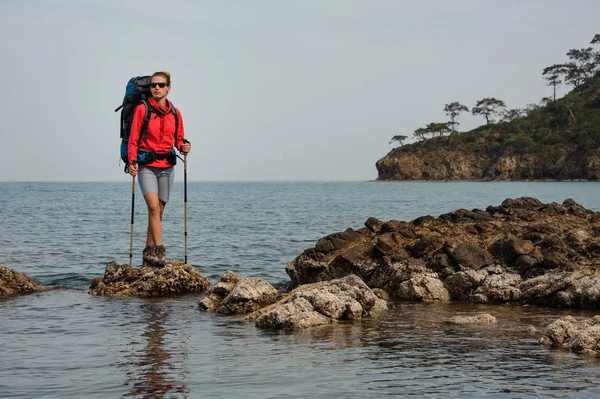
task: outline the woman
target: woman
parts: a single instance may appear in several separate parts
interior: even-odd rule
[[[142,132],[146,111],[146,106],[143,102],[135,108],[131,132],[128,144],[128,158],[134,161],[129,164],[129,173],[133,176],[138,175],[138,181],[148,209],[148,221],[146,246],[143,252],[143,264],[151,266],[164,266],[166,259],[166,253],[162,238],[162,217],[165,206],[168,201],[174,179],[174,165],[176,160],[173,147],[177,148],[183,155],[191,152],[191,145],[184,137],[183,123],[180,111],[166,98],[171,88],[171,78],[168,72],[161,71],[152,74],[150,88],[152,96],[147,102],[152,109],[146,130]],[[145,164],[138,164],[138,150],[156,159],[152,162]]]

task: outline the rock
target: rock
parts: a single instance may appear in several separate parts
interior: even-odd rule
[[[427,267],[436,273],[443,278],[445,278],[455,273],[456,271],[456,267],[454,262],[447,254],[443,253],[438,253],[433,256],[427,265]]]
[[[433,235],[426,235],[421,238],[417,239],[412,245],[408,245],[407,248],[416,258],[430,258],[434,254],[438,252],[444,243],[441,237]]]
[[[410,255],[402,245],[402,239],[398,232],[394,232],[392,233],[386,233],[379,235],[375,241],[375,245],[373,249],[380,258],[385,256],[389,257],[393,260],[399,260],[406,259],[410,257]],[[363,260],[365,257],[363,254]]]
[[[4,265],[0,265],[0,298],[5,297],[9,297],[33,293],[41,290],[42,288],[41,284],[26,275],[13,270]]]
[[[164,267],[159,268],[146,266],[139,268],[134,268],[127,264],[120,265],[113,261],[106,266],[104,276],[93,278],[90,288],[90,294],[101,296],[140,297],[152,297],[167,296],[202,292],[210,286],[210,282],[193,266],[178,260],[169,260]]]
[[[306,298],[297,298],[292,301],[285,302],[272,307],[266,312],[256,319],[255,323],[256,327],[266,329],[303,329],[328,324],[334,321],[330,318],[325,316],[314,310],[312,305]]]
[[[260,311],[258,315],[250,315],[247,320],[254,320],[257,327],[267,329],[299,329],[328,324],[338,320],[349,320],[360,319],[380,312],[388,308],[386,303],[377,297],[373,292],[361,279],[354,275],[350,275],[343,278],[329,281],[303,285],[295,289],[284,299]]]
[[[202,310],[214,311],[219,307],[225,297],[227,297],[239,281],[240,281],[241,277],[232,271],[226,270],[222,276],[217,281],[207,292],[203,298],[199,301],[199,305]]]
[[[532,325],[528,326],[526,330],[528,334],[533,335],[538,334],[539,332],[539,330],[534,326],[530,326]]]
[[[596,356],[600,356],[600,316],[598,315],[592,318],[578,321],[573,316],[566,316],[559,319],[550,324],[539,341],[543,345],[551,347],[568,349],[574,352],[586,355]]]
[[[491,254],[486,250],[474,243],[461,243],[456,249],[452,255],[453,258],[457,265],[462,269],[472,269],[476,270],[488,265],[492,264],[494,260]]]
[[[461,209],[435,217],[426,215],[409,222],[395,220],[383,221],[373,218],[367,219],[365,232],[346,231],[346,235],[330,235],[321,240],[319,247],[327,245],[327,250],[308,249],[287,264],[286,271],[291,279],[289,290],[301,285],[341,278],[351,274],[360,277],[372,289],[377,288],[386,291],[392,299],[426,301],[468,300],[473,302],[494,303],[534,304],[567,307],[600,307],[600,226],[600,213],[587,210],[569,198],[562,203],[545,204],[532,197],[506,198],[499,206],[488,206],[485,211]]]
[[[521,255],[516,257],[514,261],[513,266],[517,271],[523,274],[527,273],[527,275],[532,275],[529,272],[534,266],[537,262],[537,260],[535,257],[528,255]]]
[[[491,253],[497,258],[503,259],[504,263],[509,265],[514,263],[518,256],[527,255],[532,253],[534,249],[534,246],[532,242],[528,240],[524,240],[517,238],[511,238],[509,239],[502,239],[495,242],[490,249]]]
[[[572,287],[576,279],[583,276],[577,273],[561,272],[555,272],[525,280],[520,284],[520,288],[523,298],[526,302],[541,305],[558,305],[556,302],[556,294],[571,287]]]
[[[493,316],[489,314],[482,313],[471,316],[461,315],[459,316],[455,316],[446,320],[448,323],[457,324],[490,324],[497,323],[497,319]]]
[[[289,289],[292,289],[302,284],[314,283],[314,282],[330,280],[331,278],[328,272],[328,266],[330,261],[326,258],[321,257],[319,252],[305,252],[287,264],[285,270],[291,280],[289,284]]]
[[[484,281],[488,274],[486,271],[480,270],[479,271],[473,270],[465,270],[456,273],[448,277],[445,281],[445,286],[446,286],[450,296],[454,299],[465,300],[469,298],[472,292],[474,292]]]
[[[556,306],[593,309],[600,308],[600,280],[596,274],[583,275],[579,273],[573,273],[574,278],[571,279],[572,284],[566,288],[556,293],[555,298],[552,304]]]
[[[315,250],[325,254],[334,251],[334,250],[343,248],[351,243],[364,237],[364,234],[363,234],[354,230],[350,228],[346,230],[347,231],[332,234],[327,236],[320,239],[315,246]]]
[[[366,222],[365,220],[365,225],[370,231],[374,233],[378,233],[381,229],[383,222],[380,220],[374,217],[369,217]]]
[[[507,198],[502,202],[501,206],[506,209],[517,210],[536,210],[545,205],[542,202],[535,198],[529,197],[522,197],[515,199]]]
[[[279,298],[278,291],[262,278],[256,277],[240,277],[234,273],[227,271],[220,278],[216,284],[208,291],[206,296],[200,300],[199,304],[201,309],[206,310],[212,310],[222,314],[239,314],[250,313],[273,303]]]
[[[522,280],[520,274],[508,273],[488,275],[480,286],[475,291],[471,298],[474,302],[481,303],[503,303],[516,302],[520,300],[522,296],[521,291],[519,287]]]
[[[450,295],[443,282],[434,275],[421,274],[401,282],[397,290],[391,294],[392,297],[398,299],[412,301],[422,301],[426,302],[433,301],[447,301],[450,299]]]

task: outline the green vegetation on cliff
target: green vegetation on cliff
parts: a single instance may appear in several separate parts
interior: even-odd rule
[[[415,130],[414,135],[419,141],[403,145],[408,136],[398,135],[391,138],[401,144],[377,162],[378,180],[398,180],[519,179],[585,179],[598,180],[600,176],[600,165],[596,165],[600,159],[600,128],[600,50],[588,47],[567,51],[569,62],[548,67],[543,70],[542,76],[554,89],[563,82],[573,88],[566,96],[555,100],[554,96],[543,98],[539,104],[530,104],[524,109],[506,109],[504,102],[495,98],[484,98],[477,102],[470,113],[484,117],[486,124],[467,132],[460,132],[456,129],[460,113],[469,111],[467,107],[456,101],[446,105],[444,109],[450,120],[446,122],[433,122]],[[562,159],[563,164],[549,165],[549,153]],[[590,44],[600,45],[600,35],[596,35]],[[587,169],[597,167],[598,171]],[[503,167],[508,162],[511,167]]]

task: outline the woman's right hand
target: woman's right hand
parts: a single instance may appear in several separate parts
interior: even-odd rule
[[[138,166],[137,162],[134,162],[129,165],[129,174],[134,177],[137,175],[138,170]]]

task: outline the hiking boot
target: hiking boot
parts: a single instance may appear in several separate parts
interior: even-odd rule
[[[156,264],[158,266],[164,266],[166,263],[166,250],[164,246],[160,245],[155,247],[154,246],[155,250],[154,252],[157,259]]]
[[[161,264],[159,256],[157,254],[157,247],[155,246],[147,246],[143,251],[143,265],[146,266],[161,266],[165,264],[163,263]]]
[[[153,253],[153,247],[149,246],[147,246],[143,251],[143,265],[146,266],[150,266],[154,263],[155,257]]]

